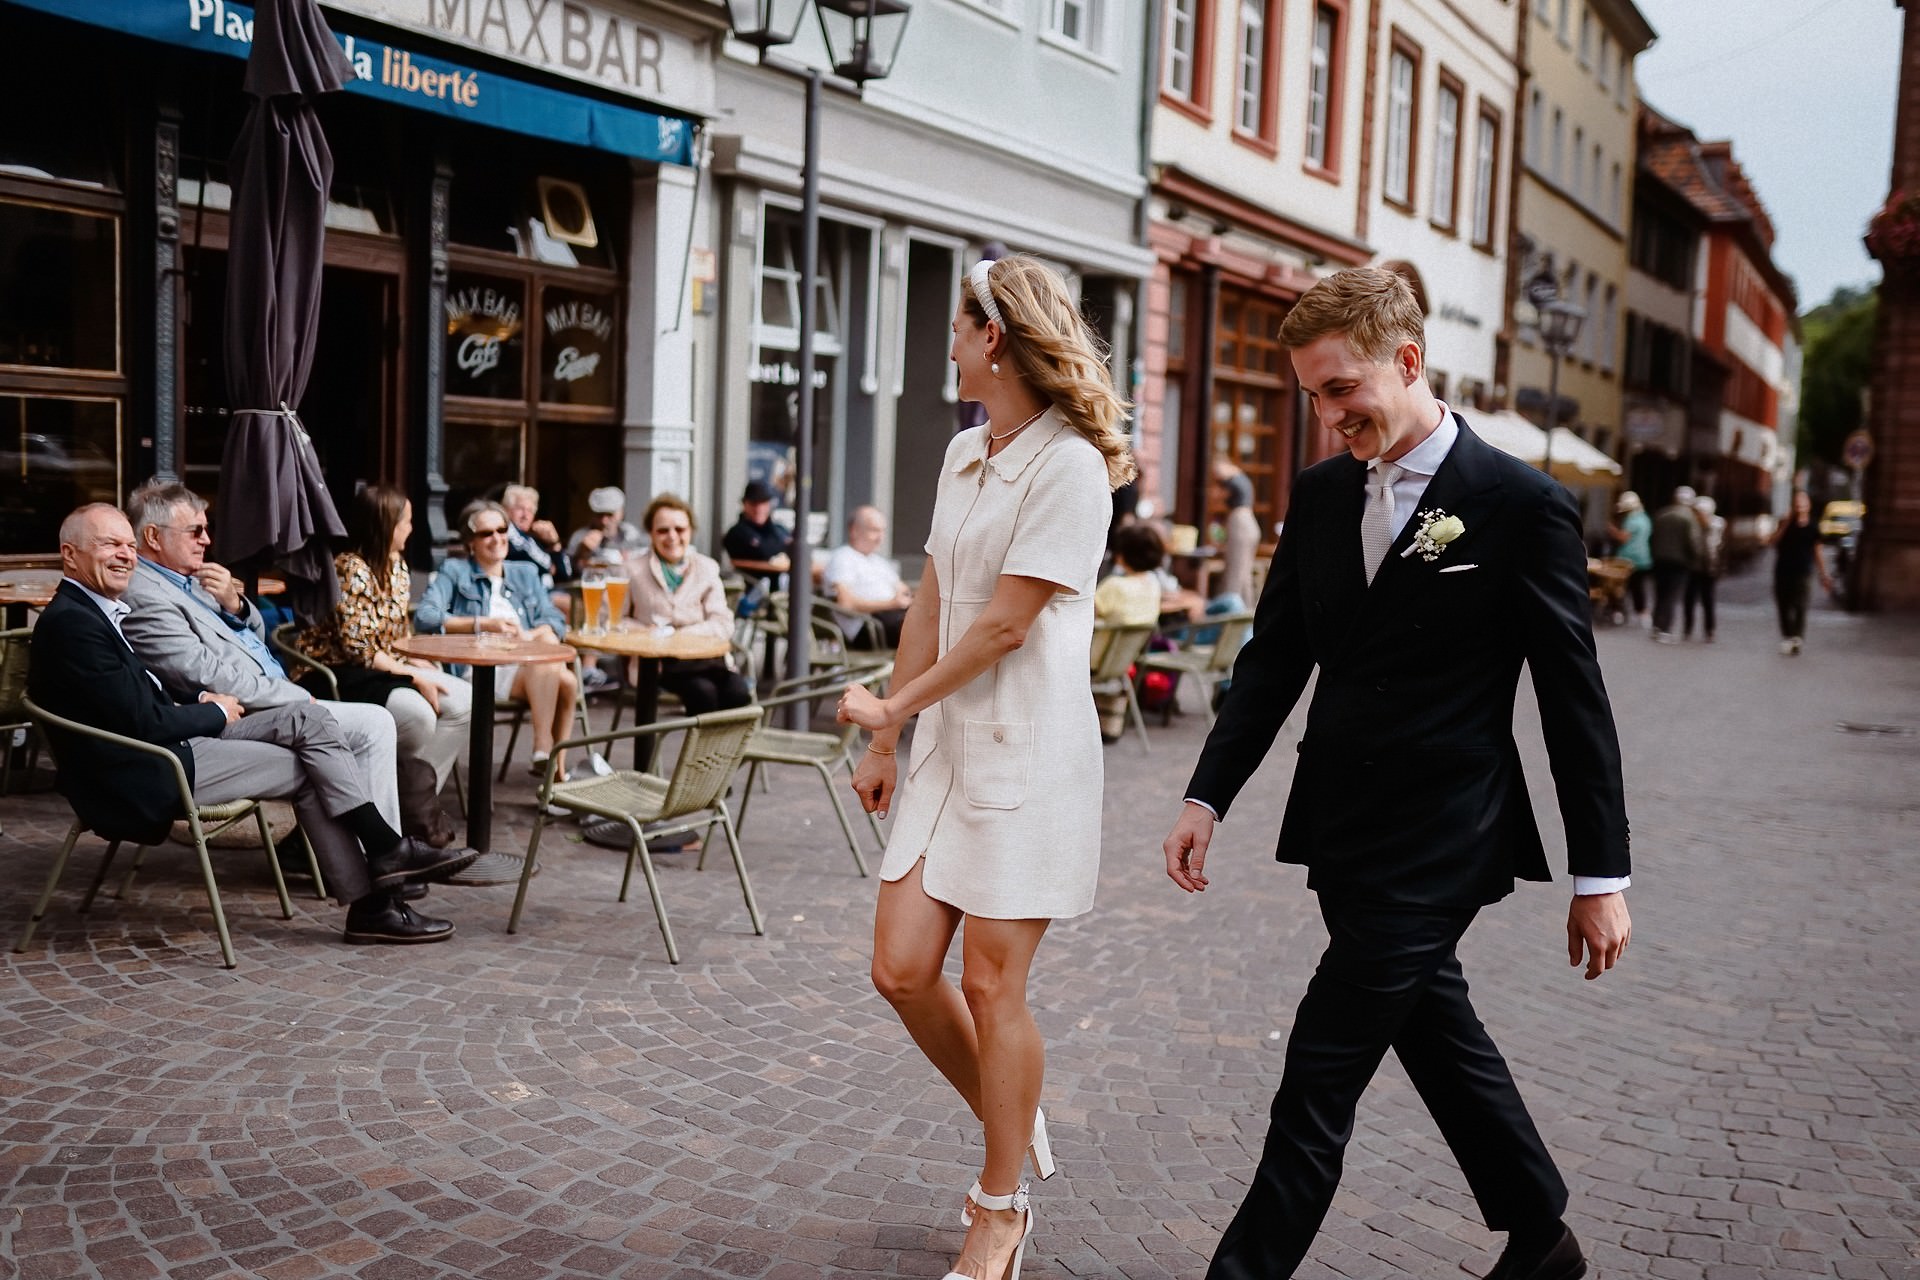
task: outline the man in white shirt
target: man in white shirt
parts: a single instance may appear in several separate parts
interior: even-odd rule
[[[1513,739],[1513,701],[1523,663],[1531,673],[1565,825],[1574,894],[1567,921],[1568,958],[1596,979],[1621,957],[1632,929],[1624,901],[1630,866],[1619,746],[1593,646],[1580,512],[1558,483],[1484,443],[1432,396],[1425,371],[1423,314],[1404,278],[1381,268],[1354,268],[1325,278],[1296,303],[1279,334],[1320,423],[1342,436],[1348,451],[1300,473],[1256,623],[1163,850],[1169,876],[1188,893],[1205,890],[1209,841],[1318,669],[1279,842],[1279,859],[1306,865],[1330,939],[1296,1015],[1266,1146],[1245,1202],[1221,1239],[1208,1280],[1282,1280],[1301,1263],[1333,1198],[1359,1098],[1389,1047],[1396,1053],[1454,1153],[1488,1226],[1509,1238],[1487,1280],[1578,1280],[1587,1265],[1563,1218],[1568,1194],[1505,1064],[1473,1009],[1455,947],[1478,911],[1512,892],[1515,879],[1551,879]]]
[[[902,581],[896,563],[878,553],[887,533],[886,517],[871,505],[858,507],[847,522],[847,543],[834,551],[827,561],[822,584],[835,605],[845,613],[871,616],[884,629],[887,648],[898,646],[901,625],[912,599],[911,589]],[[861,618],[849,616],[841,620],[842,629],[850,643],[859,644],[868,631]]]

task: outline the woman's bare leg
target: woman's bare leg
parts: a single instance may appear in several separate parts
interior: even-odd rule
[[[961,991],[943,977],[942,966],[962,917],[961,911],[927,896],[922,885],[923,861],[900,880],[879,885],[872,978],[876,990],[892,1005],[918,1047],[976,1114],[981,1115],[979,1049],[973,1015]]]
[[[962,992],[976,1035],[980,1101],[974,1108],[986,1128],[986,1158],[980,1186],[987,1195],[1008,1195],[1018,1186],[1040,1098],[1045,1064],[1044,1044],[1027,1004],[1026,987],[1033,957],[1050,921],[1045,919],[1003,920],[967,917],[963,942]]]

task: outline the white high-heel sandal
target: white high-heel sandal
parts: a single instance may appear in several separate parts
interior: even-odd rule
[[[1034,1219],[1031,1207],[1028,1184],[1023,1180],[1012,1193],[1002,1196],[986,1195],[976,1179],[969,1193],[969,1203],[983,1209],[996,1211],[1015,1210],[1024,1216],[1022,1234],[1005,1272],[998,1280],[1019,1280],[1024,1258],[1025,1247],[1034,1230]],[[950,1270],[943,1280],[976,1280],[957,1271]]]
[[[1031,1159],[1036,1175],[1043,1181],[1052,1177],[1058,1171],[1052,1152],[1043,1108],[1036,1108],[1035,1121],[1027,1154]],[[972,1226],[972,1211],[975,1202],[971,1193],[964,1203],[961,1219],[963,1225]]]

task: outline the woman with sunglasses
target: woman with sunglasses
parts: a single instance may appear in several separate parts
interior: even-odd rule
[[[567,623],[553,603],[534,564],[507,559],[509,518],[501,504],[484,500],[467,504],[457,522],[465,543],[467,559],[448,558],[431,581],[415,615],[415,626],[423,633],[473,634],[494,633],[534,640],[559,641],[567,632]],[[557,663],[500,666],[495,675],[497,690],[528,705],[533,739],[532,770],[543,773],[556,741],[566,736],[574,713],[578,684],[573,667]],[[564,759],[558,761],[559,776],[565,777]]]

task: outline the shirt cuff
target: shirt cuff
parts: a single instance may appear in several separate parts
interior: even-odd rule
[[[1221,821],[1219,813],[1208,803],[1188,796],[1183,803],[1194,805],[1203,809],[1217,822]]]
[[[1608,894],[1623,891],[1631,885],[1631,877],[1600,877],[1575,875],[1573,879],[1573,891],[1575,896],[1590,896]]]

